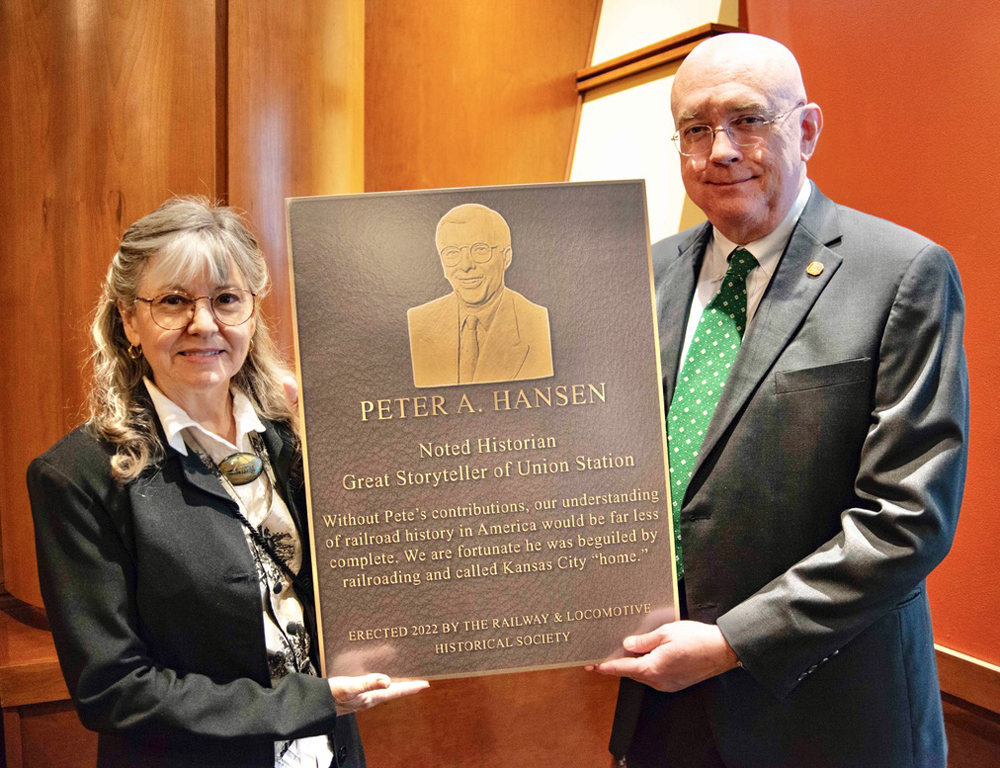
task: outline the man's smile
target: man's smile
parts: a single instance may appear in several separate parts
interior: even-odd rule
[[[754,175],[745,179],[732,180],[728,181],[720,180],[719,181],[707,180],[704,183],[715,186],[735,186],[752,180],[756,178]]]

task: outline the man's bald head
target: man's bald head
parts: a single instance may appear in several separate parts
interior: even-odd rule
[[[679,117],[677,100],[678,94],[697,86],[728,80],[756,83],[780,104],[806,102],[806,94],[799,65],[791,51],[779,42],[762,36],[742,33],[734,33],[710,38],[695,48],[683,61],[674,78],[671,105],[676,121]]]
[[[822,125],[822,113],[816,105],[808,104],[800,70],[792,53],[781,43],[759,36],[739,33],[712,37],[693,49],[675,74],[671,96],[671,107],[677,129],[688,139],[698,137],[690,153],[681,155],[681,173],[688,195],[723,235],[737,243],[746,244],[769,234],[781,223],[806,180],[806,161],[811,157]]]

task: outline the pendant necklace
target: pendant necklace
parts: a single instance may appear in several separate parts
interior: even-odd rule
[[[303,576],[293,573],[283,558],[277,553],[272,544],[247,518],[242,509],[243,503],[236,492],[234,486],[247,484],[258,478],[265,469],[269,478],[267,508],[271,508],[271,495],[277,486],[266,448],[259,433],[250,431],[249,438],[255,453],[251,454],[243,452],[232,454],[220,463],[216,463],[201,444],[193,430],[189,429],[185,431],[194,444],[195,451],[203,463],[219,478],[227,492],[236,505],[235,515],[260,549],[264,551],[295,587],[301,587],[304,583]],[[240,482],[236,482],[232,477],[234,471],[239,473]],[[223,469],[223,465],[228,463],[230,467],[229,473]]]
[[[238,452],[230,455],[217,464],[218,470],[235,486],[240,486],[248,484],[258,478],[264,469],[264,463],[259,454],[255,440],[251,437],[251,442],[254,443],[255,453]],[[252,434],[256,436],[257,432]]]

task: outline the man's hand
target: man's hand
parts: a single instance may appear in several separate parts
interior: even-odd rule
[[[622,645],[627,651],[639,655],[609,661],[587,669],[593,669],[602,674],[628,677],[660,691],[675,692],[736,667],[739,660],[719,629],[714,625],[691,621],[679,621],[662,625],[650,633],[625,638]]]
[[[402,681],[394,682],[387,676],[379,673],[353,677],[345,676],[328,678],[328,682],[335,701],[335,708],[338,715],[343,715],[361,711],[390,700],[418,692],[430,686],[427,681]]]

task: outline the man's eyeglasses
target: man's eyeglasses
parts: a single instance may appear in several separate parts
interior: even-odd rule
[[[486,263],[492,258],[493,252],[498,246],[479,242],[468,246],[459,247],[453,246],[444,247],[440,252],[441,259],[445,266],[452,267],[457,265],[461,258],[462,251],[468,250],[470,258],[476,263]]]
[[[175,330],[187,327],[194,317],[197,302],[202,299],[207,299],[213,316],[221,324],[227,326],[237,326],[246,322],[253,315],[255,307],[255,294],[246,290],[226,288],[212,296],[193,297],[181,291],[168,292],[152,298],[136,297],[137,301],[146,302],[149,306],[153,321],[160,327],[167,330]]]
[[[723,130],[734,145],[741,147],[749,147],[761,144],[765,139],[771,126],[782,120],[793,112],[805,106],[805,104],[800,104],[787,111],[772,118],[757,114],[746,114],[730,119],[717,129],[707,124],[699,124],[686,126],[675,133],[672,140],[679,153],[686,156],[694,156],[710,152],[714,143],[715,135]]]

